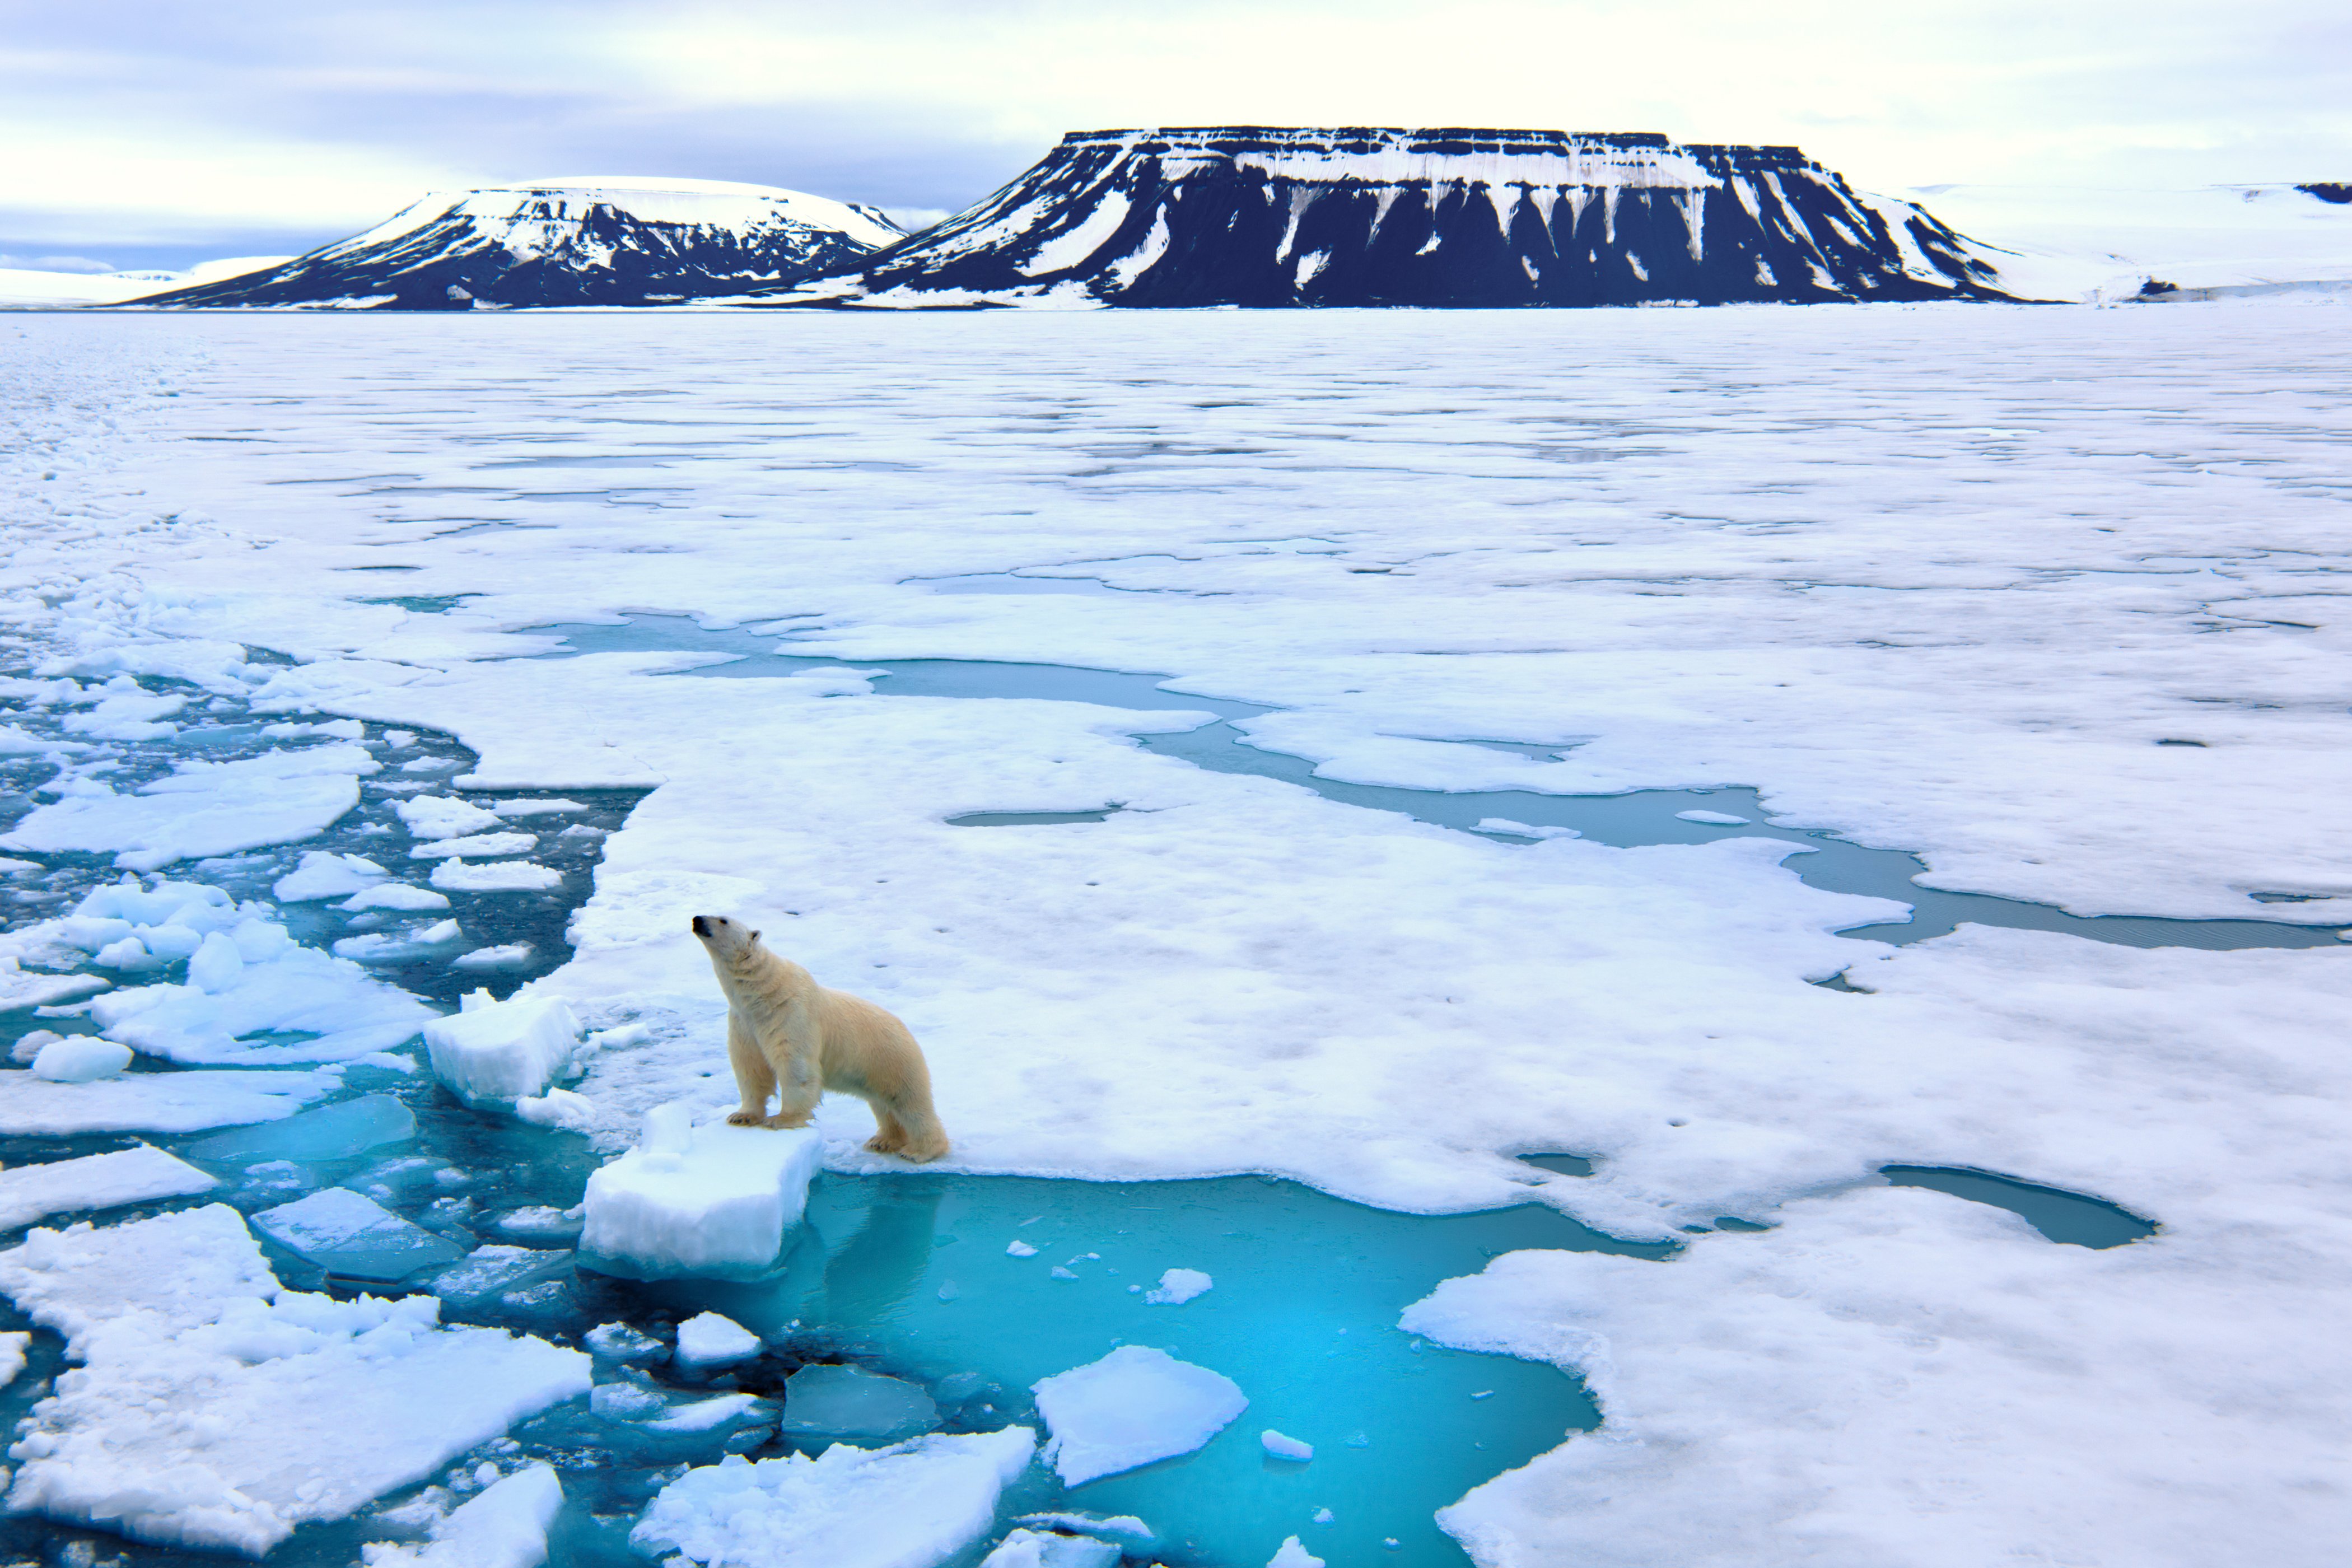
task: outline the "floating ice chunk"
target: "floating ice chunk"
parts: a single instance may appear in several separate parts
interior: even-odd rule
[[[526,861],[512,860],[470,863],[461,858],[450,858],[435,868],[430,879],[436,887],[452,890],[475,892],[541,890],[560,885],[564,880],[562,871]]]
[[[158,957],[137,936],[125,936],[100,948],[92,957],[92,962],[103,967],[132,972],[152,971],[168,966],[168,959]]]
[[[514,1100],[539,1096],[571,1068],[582,1030],[571,1008],[561,997],[517,997],[474,1006],[425,1024],[423,1030],[430,1069],[444,1085],[471,1102],[479,1100]]]
[[[1740,826],[1749,824],[1750,818],[1710,810],[1696,809],[1677,812],[1674,815],[1679,819],[1701,824],[1728,826]]]
[[[173,920],[175,926],[198,917],[226,931],[241,963],[232,971],[223,949],[204,973],[213,985],[159,984],[118,990],[93,1002],[90,1016],[104,1034],[147,1054],[187,1063],[341,1060],[387,1049],[407,1041],[434,1013],[418,999],[369,975],[354,963],[294,943],[281,925],[240,915],[234,908],[183,910]],[[308,1041],[247,1042],[246,1036],[295,1033],[313,1035]],[[149,942],[170,925],[141,928]]]
[[[0,1388],[10,1384],[22,1371],[26,1363],[26,1354],[32,1336],[29,1331],[0,1332]]]
[[[1035,1256],[1038,1250],[1035,1247],[1016,1238],[1008,1245],[1005,1255],[1015,1258],[1027,1258]]]
[[[1318,1524],[1328,1524],[1334,1522],[1335,1516],[1330,1509],[1327,1507],[1318,1509],[1311,1518],[1311,1522]]]
[[[68,850],[113,853],[116,866],[148,871],[182,858],[201,858],[317,837],[359,803],[358,776],[380,769],[363,747],[339,744],[273,751],[256,757],[221,763],[198,760],[179,763],[176,773],[143,785],[133,795],[118,795],[102,781],[86,777],[70,781],[65,798],[28,812],[0,842],[1,847],[37,852]]]
[[[42,1133],[58,1135],[110,1131],[185,1132],[290,1117],[304,1104],[340,1089],[340,1079],[327,1073],[305,1071],[194,1071],[123,1075],[89,1083],[55,1084],[26,1071],[0,1069],[0,1134]]]
[[[1143,1541],[1154,1539],[1155,1531],[1140,1519],[1132,1515],[1099,1516],[1082,1512],[1055,1511],[1022,1515],[1016,1522],[1028,1526],[1062,1531],[1115,1534]]]
[[[362,890],[340,904],[339,909],[354,911],[374,909],[410,910],[447,909],[451,901],[445,894],[404,882],[383,882]]]
[[[1200,1448],[1244,1411],[1249,1403],[1235,1384],[1223,1375],[1149,1347],[1124,1344],[1096,1362],[1040,1381],[1031,1389],[1052,1436],[1044,1454],[1067,1487]]]
[[[362,963],[401,963],[458,940],[463,934],[456,920],[446,920],[424,926],[411,928],[400,933],[371,932],[335,941],[331,948],[335,956]]]
[[[40,1050],[47,1045],[67,1037],[47,1029],[35,1029],[21,1037],[11,1048],[10,1059],[21,1065],[28,1065],[37,1058]]]
[[[179,725],[163,721],[185,708],[186,697],[146,691],[131,676],[120,674],[100,689],[104,693],[88,711],[68,715],[61,721],[64,731],[95,739],[132,741],[156,739],[177,733]]]
[[[982,1563],[979,1568],[1116,1568],[1122,1556],[1118,1545],[1087,1536],[1038,1531],[1016,1527]]]
[[[414,1114],[397,1100],[384,1095],[366,1095],[333,1105],[289,1116],[281,1121],[224,1132],[189,1146],[187,1152],[208,1162],[236,1164],[277,1159],[313,1162],[345,1158],[384,1144],[413,1139],[416,1129]],[[203,1075],[220,1078],[307,1077],[294,1074],[268,1074]],[[153,1075],[170,1080],[197,1076],[192,1074]]]
[[[722,1394],[669,1408],[667,1414],[644,1423],[648,1430],[667,1433],[688,1433],[708,1431],[730,1423],[765,1418],[772,1407],[768,1402],[750,1394],[735,1393]]]
[[[551,1087],[541,1096],[518,1100],[513,1106],[514,1113],[520,1120],[532,1124],[567,1131],[584,1131],[593,1127],[599,1119],[595,1102],[586,1097],[568,1089]]]
[[[458,798],[447,796],[417,795],[395,803],[394,808],[415,838],[435,840],[454,838],[499,826],[500,815]]]
[[[1076,1280],[1080,1277],[1064,1265],[1055,1265],[1050,1271],[1051,1278],[1067,1280]]]
[[[655,1361],[667,1354],[668,1350],[661,1342],[623,1322],[610,1322],[591,1330],[583,1342],[591,1352],[599,1356],[628,1363]]]
[[[85,1036],[54,1037],[37,1052],[30,1067],[35,1076],[54,1083],[87,1083],[116,1076],[130,1065],[133,1055],[130,1047],[107,1039]]]
[[[389,874],[383,866],[363,857],[316,850],[304,852],[296,870],[278,879],[273,886],[273,896],[281,902],[301,902],[360,893],[383,880]]]
[[[696,1369],[725,1366],[759,1355],[764,1345],[760,1337],[730,1319],[709,1310],[680,1322],[674,1356],[677,1365]]]
[[[1325,1560],[1312,1555],[1303,1546],[1297,1536],[1286,1538],[1267,1564],[1265,1568],[1325,1568]]]
[[[517,1209],[500,1217],[494,1226],[501,1234],[555,1239],[575,1237],[583,1227],[583,1210],[578,1207],[567,1210],[547,1205],[534,1205]]]
[[[646,1142],[593,1173],[587,1182],[582,1248],[609,1270],[648,1278],[764,1269],[776,1260],[786,1232],[802,1219],[808,1185],[822,1160],[823,1138],[814,1128],[784,1130],[714,1123],[698,1128],[684,1123],[690,1113],[684,1106],[665,1106],[647,1113]]]
[[[641,1421],[670,1408],[667,1400],[656,1390],[639,1384],[625,1383],[600,1384],[591,1392],[590,1409],[599,1419],[610,1421]]]
[[[466,1255],[459,1247],[394,1215],[363,1194],[341,1186],[326,1188],[303,1198],[254,1214],[251,1224],[278,1242],[335,1274],[373,1281],[396,1282],[425,1268],[448,1264]]]
[[[890,1442],[933,1429],[939,1425],[938,1405],[923,1389],[910,1383],[848,1365],[803,1365],[786,1380],[786,1401],[782,1427],[785,1432]]]
[[[452,967],[469,970],[483,970],[517,967],[528,963],[532,949],[530,943],[515,943],[474,950],[453,960]]]
[[[525,1416],[589,1388],[587,1355],[495,1330],[439,1328],[435,1297],[345,1300],[281,1289],[236,1211],[215,1205],[105,1229],[36,1230],[0,1259],[0,1287],[38,1322],[63,1333],[81,1369],[34,1408],[17,1447],[12,1508],[172,1545],[262,1555],[303,1522],[341,1518],[383,1493],[417,1480]]]
[[[585,803],[562,798],[533,799],[516,798],[495,801],[491,808],[500,818],[583,811],[588,809]]]
[[[263,726],[262,734],[275,738],[323,735],[354,742],[364,738],[364,724],[358,720],[345,719],[313,722],[285,721]]]
[[[428,1544],[371,1542],[362,1548],[364,1568],[536,1568],[546,1560],[548,1530],[562,1507],[563,1496],[557,1474],[551,1466],[539,1462],[495,1482],[434,1525]]]
[[[954,1556],[991,1528],[1001,1491],[1027,1467],[1035,1441],[1030,1428],[1013,1427],[999,1432],[964,1436],[931,1435],[873,1451],[836,1443],[815,1459],[796,1454],[751,1463],[738,1456],[690,1471],[663,1489],[629,1536],[632,1546],[649,1555],[676,1551],[693,1563],[739,1564],[822,1563],[827,1568],[930,1568]]]
[[[533,848],[537,841],[535,835],[517,832],[495,832],[417,844],[408,851],[412,859],[474,856],[501,856],[521,854]]]
[[[1143,1300],[1150,1304],[1183,1304],[1210,1290],[1213,1285],[1213,1278],[1208,1273],[1188,1268],[1173,1268],[1164,1271],[1158,1286],[1144,1294]]]
[[[142,1144],[131,1149],[0,1171],[0,1231],[12,1230],[55,1213],[108,1208],[133,1203],[207,1192],[217,1184],[215,1178],[161,1150]]]
[[[50,975],[22,971],[16,957],[0,955],[0,1010],[15,1010],[50,1005],[109,988],[111,983],[102,977],[79,974]]]
[[[461,1261],[435,1277],[426,1288],[442,1300],[469,1300],[512,1289],[551,1269],[568,1265],[567,1255],[514,1246],[488,1245],[477,1247]]]
[[[1270,1428],[1262,1432],[1262,1445],[1265,1452],[1274,1458],[1303,1463],[1313,1460],[1315,1450],[1310,1445]]]
[[[1474,830],[1484,833],[1496,833],[1542,839],[1558,837],[1575,838],[1581,837],[1578,830],[1557,825],[1532,825],[1507,818],[1489,817],[1479,820]]]

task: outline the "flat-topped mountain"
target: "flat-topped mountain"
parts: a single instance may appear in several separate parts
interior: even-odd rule
[[[903,231],[875,209],[779,188],[709,181],[578,176],[425,197],[365,233],[320,247],[270,270],[142,299],[141,306],[357,308],[405,310],[662,304],[783,284],[842,268],[903,237]]]
[[[1133,306],[1570,306],[2010,298],[1982,251],[1913,203],[1867,198],[1793,147],[1681,145],[1655,134],[1497,130],[1222,128],[1073,132],[1030,171],[970,210],[863,260],[799,296],[846,304],[933,305],[1062,300]]]

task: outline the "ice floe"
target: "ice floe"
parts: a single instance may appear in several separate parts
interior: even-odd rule
[[[83,851],[114,854],[115,865],[147,872],[182,859],[227,855],[257,847],[300,841],[322,832],[359,803],[359,778],[381,768],[363,746],[333,744],[268,752],[257,757],[215,763],[199,759],[181,762],[173,773],[121,795],[102,780],[79,775],[64,782],[62,799],[34,808],[0,838],[0,847],[33,852]]]
[[[423,1029],[431,1070],[445,1086],[469,1100],[516,1100],[539,1097],[571,1069],[582,1031],[570,1005],[560,998],[548,996],[496,998],[479,989],[463,998],[460,1012],[432,1020]]]
[[[799,1453],[755,1462],[732,1455],[715,1466],[695,1468],[663,1489],[631,1532],[631,1544],[648,1554],[675,1551],[692,1563],[737,1568],[779,1568],[793,1563],[824,1563],[828,1568],[934,1568],[982,1537],[992,1524],[999,1495],[1029,1464],[1035,1438],[1030,1428],[1015,1426],[998,1432],[963,1436],[934,1435],[873,1450],[836,1443],[814,1459]]]
[[[134,1054],[128,1047],[113,1041],[85,1036],[72,1036],[53,1039],[40,1048],[30,1063],[34,1076],[56,1083],[89,1083],[118,1075],[131,1063]]]
[[[782,1430],[800,1436],[823,1436],[865,1441],[892,1442],[931,1429],[940,1424],[938,1405],[921,1387],[907,1381],[845,1365],[806,1364],[786,1379],[786,1404]]]
[[[496,1481],[430,1525],[430,1541],[418,1546],[402,1542],[370,1542],[362,1548],[364,1568],[535,1568],[548,1557],[548,1530],[563,1503],[560,1478],[551,1465],[532,1464]]]
[[[683,1367],[711,1369],[729,1365],[757,1356],[763,1347],[761,1337],[719,1313],[705,1311],[679,1323],[673,1358]]]
[[[1143,1300],[1150,1304],[1181,1305],[1197,1298],[1213,1288],[1212,1276],[1199,1270],[1181,1268],[1172,1268],[1163,1271],[1157,1286],[1143,1292]]]
[[[341,1079],[326,1070],[208,1070],[128,1074],[85,1083],[54,1083],[26,1070],[0,1069],[0,1134],[74,1134],[113,1131],[176,1133],[293,1117],[305,1104],[341,1089]]]
[[[0,1231],[12,1230],[55,1213],[103,1209],[155,1199],[202,1194],[217,1185],[215,1178],[159,1149],[142,1143],[131,1149],[0,1170]]]
[[[292,1202],[256,1213],[249,1223],[270,1238],[335,1275],[385,1283],[400,1281],[424,1269],[447,1265],[465,1254],[463,1248],[394,1214],[366,1195],[341,1186],[331,1186]]]
[[[1090,1537],[1023,1528],[1015,1528],[982,1559],[979,1568],[1116,1568],[1122,1556],[1115,1543]]]
[[[807,1188],[823,1157],[823,1140],[814,1130],[731,1126],[720,1121],[694,1127],[689,1107],[674,1103],[648,1112],[641,1143],[593,1173],[587,1181],[581,1250],[598,1264],[651,1277],[761,1269],[775,1262],[787,1231],[803,1217]]]
[[[1043,1456],[1068,1487],[1202,1447],[1247,1407],[1248,1401],[1231,1379],[1150,1347],[1123,1345],[1094,1363],[1041,1380],[1032,1389],[1051,1436]]]
[[[305,1521],[341,1518],[391,1489],[416,1480],[530,1413],[588,1390],[588,1355],[496,1330],[440,1328],[435,1297],[334,1299],[280,1289],[236,1212],[217,1204],[105,1229],[37,1230],[0,1258],[0,1288],[37,1322],[67,1336],[68,1355],[83,1363],[34,1407],[11,1453],[17,1462],[8,1506],[167,1544],[260,1556]]]

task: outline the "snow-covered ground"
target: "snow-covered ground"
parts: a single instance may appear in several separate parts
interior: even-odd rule
[[[1595,1226],[1641,1239],[1739,1215],[1774,1230],[1697,1235],[1673,1262],[1519,1252],[1412,1310],[1414,1332],[1579,1369],[1605,1424],[1471,1495],[1445,1521],[1482,1563],[2324,1563],[2345,1509],[2346,1089],[2352,950],[2154,951],[1980,926],[1897,950],[1832,935],[1885,908],[1801,885],[1760,838],[1622,849],[1565,836],[1516,847],[1139,750],[1134,737],[1192,720],[1070,702],[877,696],[858,660],[935,657],[1159,671],[1186,691],[1275,706],[1247,731],[1358,783],[1569,793],[1752,784],[1777,819],[1922,853],[1936,884],[2108,913],[2347,922],[2352,858],[2338,808],[2347,742],[2347,338],[2334,305],[2084,310],[1964,307],[1639,312],[559,317],[434,320],[16,318],[0,324],[6,612],[21,667],[81,681],[94,724],[170,725],[109,679],[177,676],[292,710],[453,731],[481,761],[439,792],[653,788],[604,847],[569,964],[535,984],[614,1043],[587,1058],[583,1119],[617,1149],[658,1102],[730,1103],[718,994],[687,917],[740,912],[819,977],[899,1011],[927,1047],[960,1171],[1113,1177],[1280,1171],[1350,1198],[1433,1212],[1525,1200],[1520,1151],[1578,1151],[1597,1173],[1532,1190]],[[1980,1167],[2103,1195],[2161,1223],[2148,1241],[2091,1253],[1935,1193],[1853,1184],[1886,1162]],[[776,631],[839,666],[720,681],[677,675],[708,655],[564,651],[524,628],[641,612]],[[920,580],[1024,569],[1097,581],[1105,593],[947,593]],[[864,1107],[836,1099],[819,1116],[834,1169],[872,1168]],[[1094,811],[1106,821],[962,829],[961,813]],[[1570,746],[1555,760],[1461,742]]]
[[[259,256],[208,261],[185,269],[129,270],[96,273],[68,272],[26,268],[0,268],[0,307],[62,308],[89,305],[113,305],[195,284],[212,282],[272,268],[293,258],[279,256]]]

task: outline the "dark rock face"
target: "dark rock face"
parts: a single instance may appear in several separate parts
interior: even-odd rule
[[[2352,204],[2352,183],[2324,182],[2299,184],[2296,189],[2327,203],[2337,205]]]
[[[1794,148],[1674,144],[1660,135],[1483,130],[1231,128],[1073,133],[1030,172],[969,211],[866,259],[851,277],[814,289],[843,304],[1005,303],[1049,296],[1126,306],[1338,306],[1503,307],[2005,299],[1995,266],[1972,244],[1911,203],[1866,199]]]
[[[661,304],[776,285],[848,266],[904,233],[874,210],[780,189],[699,182],[615,183],[474,191],[457,197],[430,196],[367,233],[321,247],[275,269],[154,296],[139,305],[174,307],[319,307],[437,310],[520,307]]]

